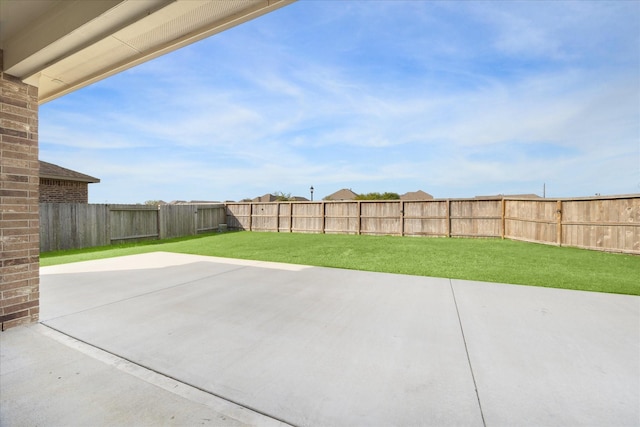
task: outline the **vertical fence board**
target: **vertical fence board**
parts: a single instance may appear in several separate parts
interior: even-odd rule
[[[563,236],[563,245],[580,247],[592,249],[633,253],[640,253],[640,197],[621,198],[596,200],[563,200],[563,226],[567,231]]]
[[[159,237],[159,233],[158,210],[156,206],[130,205],[109,205],[110,228],[111,232],[110,238],[111,242],[131,241],[145,239],[155,239]]]
[[[450,200],[450,208],[451,236],[468,237],[501,237],[502,211],[502,202],[500,198],[493,200]]]
[[[383,235],[401,235],[400,206],[399,201],[364,201],[361,202],[361,223],[360,234]]]
[[[323,219],[321,215],[322,207],[321,208],[322,202],[312,202],[308,203],[304,202],[304,203],[291,203],[292,213],[292,232],[311,233],[322,233],[322,225]]]
[[[324,202],[325,208],[325,233],[332,234],[357,234],[358,230],[358,203],[350,201],[329,201]]]
[[[271,203],[265,202],[263,203],[253,203],[253,213],[251,219],[251,227],[253,231],[277,231],[278,203]]]
[[[39,205],[40,217],[40,252],[106,245],[110,243],[108,235],[108,212],[107,205],[99,205],[56,203],[44,203]]]
[[[557,200],[539,199],[515,199],[505,201],[505,237],[517,240],[536,242],[550,244],[557,244],[558,235]]]
[[[250,230],[251,212],[251,204],[247,203],[225,203],[226,211],[226,221],[228,229],[233,230]]]
[[[197,218],[197,227],[196,229],[197,233],[202,233],[210,231],[218,230],[220,225],[226,223],[226,212],[224,204],[208,204],[206,205],[195,205]]]
[[[197,233],[196,217],[197,215],[197,207],[193,205],[160,205],[158,213],[159,215],[159,239],[171,238],[194,235]]]
[[[428,200],[430,201],[404,201],[404,231],[405,235],[416,236],[448,236],[448,201]]]
[[[283,203],[279,205],[278,218],[279,218],[278,223],[278,232],[291,232],[291,223],[292,203]]]

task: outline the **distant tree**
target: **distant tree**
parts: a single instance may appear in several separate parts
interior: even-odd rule
[[[144,202],[144,205],[153,206],[157,206],[163,204],[165,204],[165,202],[161,200],[148,200]]]
[[[380,192],[370,192],[372,193],[361,194],[355,197],[356,200],[400,200],[400,195],[396,193],[392,192],[378,193]]]
[[[276,197],[276,201],[290,201],[295,199],[291,196],[291,193],[275,192],[276,193],[271,193]]]

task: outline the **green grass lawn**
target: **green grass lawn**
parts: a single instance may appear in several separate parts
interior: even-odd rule
[[[640,256],[617,254],[496,239],[419,238],[410,237],[305,234],[242,232],[232,232],[195,237],[77,250],[41,253],[41,266],[159,251],[280,262],[351,269],[517,284],[625,294],[640,295]]]

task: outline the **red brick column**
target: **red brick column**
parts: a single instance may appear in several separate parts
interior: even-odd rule
[[[38,117],[37,88],[23,83],[18,79],[2,72],[2,54],[0,50],[0,321],[2,330],[18,325],[37,321],[39,310],[39,212],[38,197],[39,175],[38,148]]]

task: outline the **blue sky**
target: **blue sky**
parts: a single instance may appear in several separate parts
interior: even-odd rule
[[[101,178],[101,183],[90,185],[90,203],[141,203],[148,200],[240,200],[278,191],[307,197],[313,184],[316,200],[344,187],[359,193],[425,191],[439,198],[500,194],[533,193],[555,197],[640,193],[640,2],[634,1],[494,1],[302,1],[299,2],[40,106],[40,159]]]

